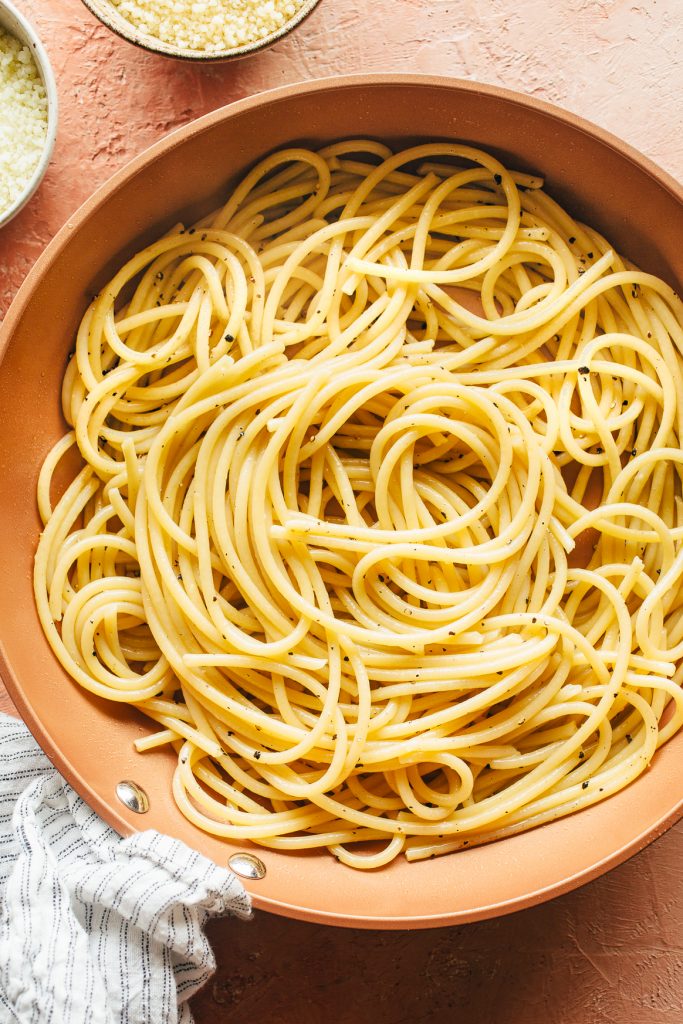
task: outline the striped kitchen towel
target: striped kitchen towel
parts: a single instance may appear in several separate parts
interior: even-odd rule
[[[251,915],[249,898],[237,877],[176,841],[151,830],[124,840],[105,824],[76,794],[51,765],[23,724],[0,714],[0,1024],[191,1024],[188,1000],[210,977],[216,964],[203,930],[207,917],[231,913],[246,920]]]

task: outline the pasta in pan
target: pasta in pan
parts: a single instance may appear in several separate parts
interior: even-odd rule
[[[136,744],[140,752],[170,743],[178,754],[173,793],[181,812],[208,833],[285,850],[325,847],[353,868],[378,868],[403,852],[412,861],[503,837],[586,807],[629,785],[683,722],[683,505],[683,309],[671,287],[620,257],[596,231],[575,221],[543,191],[541,178],[509,170],[488,153],[460,144],[430,143],[396,153],[374,141],[353,139],[315,151],[293,148],[269,155],[234,188],[225,206],[193,227],[178,226],[128,261],[87,308],[63,381],[63,411],[71,429],[46,458],[37,489],[43,528],[35,560],[35,596],[43,628],[60,662],[77,683],[102,698],[134,704],[158,727]],[[80,469],[55,500],[54,473],[77,450]]]

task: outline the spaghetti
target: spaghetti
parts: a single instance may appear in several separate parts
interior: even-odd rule
[[[621,258],[597,232],[575,221],[543,191],[541,178],[508,170],[493,156],[465,145],[434,143],[395,153],[376,141],[352,140],[321,148],[277,151],[249,172],[220,210],[189,229],[180,225],[129,260],[89,306],[63,381],[63,411],[71,429],[46,458],[37,489],[43,529],[35,560],[35,595],[42,625],[57,658],[76,682],[97,696],[134,705],[159,726],[136,747],[173,746],[179,756],[172,786],[181,813],[211,834],[286,850],[325,847],[351,867],[377,868],[403,852],[412,861],[506,836],[588,806],[629,785],[683,723],[683,453],[683,308],[670,286]],[[54,473],[76,449],[80,468],[53,505]]]

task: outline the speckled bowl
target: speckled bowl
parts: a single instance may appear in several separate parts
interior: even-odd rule
[[[126,258],[179,220],[194,220],[215,206],[237,176],[269,149],[292,143],[320,143],[335,138],[369,135],[402,145],[420,138],[459,138],[492,150],[511,165],[545,175],[548,190],[574,214],[602,231],[623,253],[676,286],[683,283],[683,190],[657,167],[612,136],[546,104],[497,89],[453,80],[394,75],[332,79],[279,89],[219,110],[177,131],[134,160],[93,195],[52,241],[21,289],[0,331],[0,520],[0,665],[12,698],[45,751],[89,804],[123,835],[148,826],[170,833],[224,865],[239,848],[201,833],[180,815],[171,797],[172,751],[135,754],[132,743],[148,729],[137,711],[90,697],[64,674],[43,637],[34,608],[31,581],[33,555],[40,527],[34,499],[38,470],[48,449],[64,430],[59,398],[61,378],[77,325],[88,302]],[[408,928],[460,923],[513,911],[539,902],[586,882],[643,848],[683,814],[683,732],[657,753],[651,768],[626,790],[573,816],[486,846],[411,865],[402,858],[378,871],[363,873],[347,868],[325,853],[290,854],[256,849],[267,869],[264,878],[246,881],[257,906],[289,916],[353,927]],[[120,780],[134,780],[149,794],[149,811],[140,817],[120,803],[115,790]]]
[[[130,22],[111,4],[110,0],[82,0],[86,7],[108,28],[124,39],[147,51],[171,58],[209,64],[238,59],[254,54],[274,44],[291,32],[309,16],[321,0],[306,0],[294,16],[278,29],[266,36],[242,46],[215,51],[205,51],[175,46],[140,30]]]
[[[58,119],[58,103],[56,83],[47,53],[34,29],[21,12],[6,0],[0,0],[0,28],[8,31],[31,49],[47,94],[48,118],[46,137],[41,157],[31,177],[22,191],[11,206],[0,213],[0,228],[14,218],[29,201],[38,188],[45,174],[51,158],[56,138]]]

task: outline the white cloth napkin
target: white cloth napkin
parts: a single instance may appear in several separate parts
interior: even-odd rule
[[[202,928],[209,916],[231,914],[244,918],[251,916],[250,899],[237,878],[177,841],[150,830],[123,840],[78,797],[40,750],[24,724],[0,714],[0,1024],[192,1024],[188,1000],[210,978],[216,963]]]

